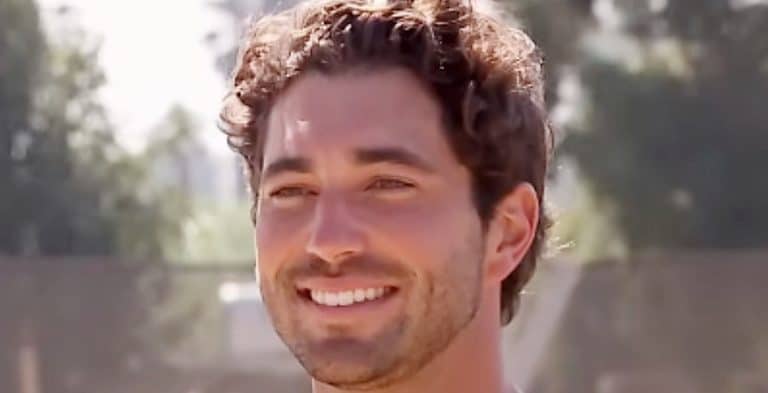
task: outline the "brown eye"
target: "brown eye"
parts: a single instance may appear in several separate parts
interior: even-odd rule
[[[287,187],[281,188],[269,194],[269,198],[280,199],[284,199],[299,198],[306,197],[314,195],[314,192],[306,188],[293,186],[295,187]]]
[[[381,178],[383,179],[377,179],[367,188],[370,190],[397,190],[410,189],[414,187],[414,185],[410,183],[396,179]]]

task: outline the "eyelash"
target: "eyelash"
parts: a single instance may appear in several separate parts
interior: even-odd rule
[[[402,180],[391,178],[378,178],[373,181],[366,189],[366,190],[370,189],[374,185],[378,183],[397,183],[397,187],[380,187],[380,189],[389,190],[407,188],[413,188],[414,184]]]
[[[297,190],[303,192],[303,194],[314,194],[309,189],[298,186],[291,186],[287,187],[284,187],[270,193],[269,194],[269,198],[286,198],[295,197],[299,195],[279,195],[287,191],[295,191]]]
[[[369,186],[365,190],[367,191],[376,188],[387,191],[390,190],[409,189],[415,187],[415,185],[406,181],[390,178],[379,178],[373,180]],[[281,188],[280,188],[268,194],[270,198],[288,198],[312,195],[316,195],[315,192],[301,186],[290,186]],[[287,191],[299,191],[300,195],[283,195]],[[381,183],[390,184],[387,186],[381,186]],[[394,187],[391,183],[395,183]],[[379,187],[375,187],[378,183]]]

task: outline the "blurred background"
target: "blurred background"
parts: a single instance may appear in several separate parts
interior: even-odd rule
[[[238,163],[215,124],[239,35],[249,15],[278,11],[297,2],[282,0],[136,0],[128,2],[88,0],[0,0],[0,393],[196,393],[309,392],[309,381],[273,333],[252,275],[253,260],[247,194]],[[547,197],[557,221],[548,255],[523,297],[522,310],[505,333],[506,378],[531,393],[768,393],[768,193],[768,0],[506,0],[497,7],[511,22],[523,26],[546,52],[550,111],[560,142]]]

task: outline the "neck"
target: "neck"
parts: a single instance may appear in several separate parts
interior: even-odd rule
[[[498,301],[484,301],[474,319],[458,334],[447,348],[413,376],[397,384],[380,389],[365,391],[369,393],[409,393],[413,392],[430,393],[455,393],[476,392],[503,393],[503,383],[501,345],[501,334]],[[313,393],[351,393],[356,391],[339,389],[317,381],[313,381]],[[485,300],[499,298],[492,292],[484,294]]]

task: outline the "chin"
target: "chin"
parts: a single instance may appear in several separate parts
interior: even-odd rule
[[[347,390],[366,391],[388,387],[396,383],[404,377],[395,372],[385,373],[378,373],[371,369],[363,369],[359,367],[354,367],[349,369],[335,368],[326,368],[322,370],[314,370],[310,374],[315,381],[341,389]]]

